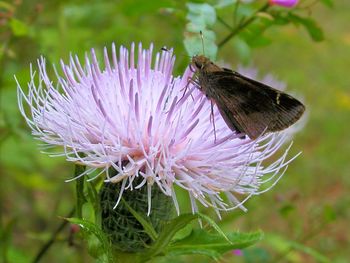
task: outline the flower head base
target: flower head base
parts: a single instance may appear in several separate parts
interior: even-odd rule
[[[270,5],[276,5],[285,7],[290,8],[291,8],[297,5],[298,4],[298,0],[269,0]]]
[[[152,187],[158,187],[165,195],[171,196],[179,214],[174,187],[176,185],[188,191],[193,211],[197,211],[197,201],[206,206],[214,207],[217,211],[228,210],[238,207],[244,209],[242,203],[250,197],[267,190],[259,190],[261,185],[272,180],[271,187],[283,173],[291,160],[285,161],[288,150],[274,162],[267,166],[262,163],[276,152],[288,137],[285,133],[267,134],[253,141],[248,138],[242,139],[228,128],[216,108],[214,108],[214,118],[216,129],[216,140],[214,136],[210,103],[203,94],[187,81],[193,74],[188,67],[182,77],[172,77],[172,71],[175,59],[171,52],[164,51],[156,54],[154,63],[152,63],[152,46],[146,50],[140,45],[137,52],[132,44],[130,54],[125,47],[120,47],[118,59],[116,49],[113,44],[111,61],[105,48],[104,53],[104,70],[100,68],[94,50],[91,51],[91,61],[86,55],[84,68],[76,57],[71,57],[68,66],[61,61],[62,76],[56,71],[58,83],[56,88],[46,72],[45,59],[41,58],[38,62],[38,70],[39,84],[35,83],[35,73],[32,69],[28,95],[17,84],[20,109],[31,129],[34,136],[51,146],[62,145],[67,160],[85,165],[89,168],[81,176],[90,174],[97,169],[106,174],[106,181],[113,183],[122,183],[118,203],[124,191],[147,187],[150,196]],[[30,105],[30,115],[26,114],[23,103]],[[118,173],[111,175],[107,171],[114,169]],[[149,212],[151,206],[149,195]],[[186,86],[187,92],[183,94]]]

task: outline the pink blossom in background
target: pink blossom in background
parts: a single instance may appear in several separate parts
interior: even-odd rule
[[[297,5],[298,4],[298,0],[269,0],[269,2],[271,5],[275,5],[291,8]]]
[[[243,256],[243,251],[239,249],[234,249],[236,250],[232,250],[232,254],[236,256]]]
[[[149,212],[151,205],[151,187],[159,187],[165,195],[172,197],[176,210],[180,213],[175,191],[176,186],[188,191],[193,212],[197,212],[199,203],[206,207],[212,207],[218,212],[231,210],[238,207],[245,210],[243,203],[250,197],[267,191],[280,179],[289,164],[296,156],[286,160],[289,147],[271,163],[271,158],[289,138],[288,134],[283,132],[266,134],[254,141],[248,138],[242,139],[228,128],[215,106],[214,117],[216,128],[216,141],[214,137],[210,102],[200,90],[190,84],[183,98],[184,89],[193,73],[188,67],[182,76],[176,77],[172,75],[175,58],[172,53],[164,51],[153,56],[153,46],[144,50],[140,44],[137,50],[132,43],[130,51],[124,47],[120,47],[119,56],[114,44],[110,55],[104,48],[103,59],[99,61],[93,49],[90,58],[86,55],[84,64],[80,63],[78,57],[71,57],[67,65],[61,60],[61,71],[55,69],[56,80],[50,78],[46,70],[46,62],[44,58],[39,59],[37,73],[31,66],[31,80],[28,84],[28,92],[24,91],[18,82],[18,98],[20,110],[35,137],[46,144],[45,150],[49,147],[63,150],[52,155],[64,156],[68,161],[84,165],[88,168],[81,176],[87,176],[89,181],[98,176],[103,176],[106,182],[122,184],[118,203],[124,191],[136,190],[142,187],[147,187]],[[110,168],[114,168],[118,174],[109,175]],[[97,171],[97,175],[91,175]]]

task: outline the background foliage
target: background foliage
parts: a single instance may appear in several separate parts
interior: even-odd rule
[[[348,27],[348,12],[350,4],[347,0],[337,0],[332,8],[326,8],[332,2],[323,0],[324,5],[315,5],[312,9],[312,16],[323,27],[324,37],[316,24],[291,17],[299,27],[289,24],[282,27],[271,25],[257,41],[245,42],[250,36],[242,34],[220,48],[216,59],[235,65],[243,63],[257,67],[262,74],[270,73],[287,82],[289,90],[303,95],[309,112],[307,126],[295,137],[293,152],[303,151],[303,155],[293,162],[284,177],[273,190],[247,202],[248,214],[238,210],[226,214],[219,224],[225,230],[254,231],[261,228],[265,233],[265,238],[256,246],[243,251],[243,255],[227,254],[221,262],[346,262],[350,256],[348,248],[349,240],[350,198],[348,194],[350,167],[349,162],[350,142],[347,131],[350,121],[349,61],[350,53],[350,37]],[[174,47],[176,54],[185,54],[186,41],[191,41],[191,32],[198,32],[197,28],[188,24],[188,15],[194,6],[184,1],[82,1],[78,0],[64,1],[15,0],[11,1],[0,1],[0,67],[1,113],[0,118],[1,174],[0,193],[1,207],[0,258],[6,262],[30,262],[42,245],[63,220],[58,216],[67,216],[73,205],[75,184],[63,182],[73,174],[73,165],[60,158],[52,158],[40,153],[17,108],[16,87],[13,75],[24,85],[29,79],[29,63],[34,62],[41,55],[45,56],[49,64],[58,64],[60,58],[67,61],[70,52],[81,57],[93,47],[102,52],[103,45],[109,47],[112,42],[129,46],[131,42],[142,41],[145,47],[153,42],[157,50],[163,46]],[[59,239],[44,258],[44,262],[77,262],[93,262],[81,243],[73,238],[74,227],[70,226],[59,235]],[[209,42],[220,43],[230,32],[220,21],[208,19],[204,35]],[[189,62],[189,57],[178,55],[175,74],[180,74]],[[230,19],[232,14],[223,8],[217,10],[217,18]],[[228,1],[208,1],[210,14],[211,7]],[[179,262],[195,262],[193,258],[182,257]],[[205,47],[214,54],[213,47],[206,43]],[[257,1],[256,6],[260,6],[265,1]],[[200,256],[201,263],[209,259]],[[300,29],[306,23],[308,30]],[[240,12],[252,12],[248,8]]]

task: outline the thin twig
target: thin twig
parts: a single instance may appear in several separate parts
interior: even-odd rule
[[[236,26],[237,24],[237,17],[238,9],[240,2],[239,0],[235,3],[234,11],[233,16],[234,14],[233,21],[233,25]]]
[[[222,18],[218,17],[217,16],[218,21],[222,24],[227,28],[232,31],[234,29],[232,27],[225,22]]]
[[[221,41],[218,45],[219,48],[223,46],[225,44],[234,36],[238,33],[248,25],[253,22],[256,18],[256,14],[260,12],[262,12],[268,9],[269,5],[270,4],[266,4],[263,6],[248,19],[244,21],[245,22],[239,24],[230,34]]]
[[[33,259],[32,263],[38,263],[45,254],[48,251],[55,241],[58,235],[65,227],[68,223],[68,221],[67,220],[63,220],[63,221],[53,233],[51,237],[41,248],[38,252],[34,259]],[[75,212],[75,208],[73,208],[66,217],[69,218],[73,216]]]

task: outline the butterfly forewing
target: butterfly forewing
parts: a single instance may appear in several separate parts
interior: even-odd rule
[[[225,122],[231,129],[248,135],[251,139],[255,139],[265,132],[273,132],[282,130],[288,127],[297,121],[303,113],[305,109],[304,105],[296,99],[285,93],[270,87],[264,84],[248,78],[236,72],[226,69],[219,71],[206,71],[203,69],[198,71],[198,81],[201,88],[208,98],[214,100]]]

